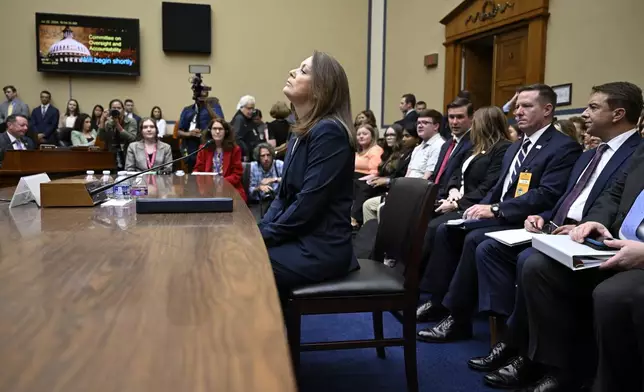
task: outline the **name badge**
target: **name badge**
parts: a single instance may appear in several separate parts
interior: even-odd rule
[[[527,172],[523,172],[519,174],[519,178],[517,184],[516,192],[514,197],[518,197],[523,195],[524,194],[529,190],[532,173]]]

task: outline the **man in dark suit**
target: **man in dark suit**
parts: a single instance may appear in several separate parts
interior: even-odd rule
[[[405,130],[406,124],[415,124],[418,119],[418,113],[415,109],[416,101],[415,95],[409,93],[403,95],[399,104],[399,108],[403,115],[402,119],[394,122],[401,125]]]
[[[0,135],[0,164],[4,158],[5,151],[10,150],[32,150],[36,147],[34,142],[29,137],[25,136],[28,129],[28,122],[27,118],[21,115],[11,115],[6,118],[7,127],[7,131],[1,134]]]
[[[126,99],[124,102],[124,116],[134,120],[135,121],[137,125],[137,130],[138,128],[139,123],[140,125],[141,117],[134,113],[134,103],[132,99]]]
[[[531,360],[546,367],[546,374],[531,391],[565,391],[573,391],[593,376],[595,369],[595,348],[593,344],[593,312],[599,359],[595,391],[642,391],[642,380],[641,370],[644,348],[641,344],[644,330],[642,296],[644,259],[643,249],[644,189],[644,144],[633,153],[630,166],[616,182],[597,199],[580,225],[570,231],[570,237],[578,242],[599,236],[622,239],[604,241],[607,245],[621,250],[598,268],[579,271],[573,271],[537,251],[525,261],[518,287],[525,299],[529,329],[528,355]],[[592,121],[605,116],[616,118],[626,116],[633,125],[639,117],[635,106],[625,108],[614,100],[608,102],[609,108],[598,107],[591,115]]]
[[[616,119],[609,115],[612,111],[611,107],[640,112],[643,105],[642,92],[639,87],[629,83],[617,82],[594,87],[586,110],[582,116],[588,127],[588,132],[591,136],[600,138],[603,143],[597,148],[584,152],[573,167],[566,191],[553,210],[528,217],[523,225],[527,231],[537,233],[547,229],[547,221],[559,226],[552,234],[568,234],[587,213],[603,191],[609,188],[628,166],[631,157],[642,141],[634,123],[626,116]],[[467,363],[472,369],[493,372],[485,376],[484,381],[491,386],[506,388],[521,387],[534,382],[539,373],[526,356],[528,333],[527,317],[523,297],[519,295],[515,287],[516,277],[520,274],[524,261],[536,251],[528,245],[509,247],[489,238],[477,247],[476,254],[479,288],[479,311],[493,314],[503,318],[513,315],[508,321],[508,327],[503,340],[494,347],[487,356],[472,359]],[[524,356],[518,360],[508,361],[518,355]],[[529,372],[527,367],[534,367]]]
[[[442,146],[435,170],[429,180],[439,185],[438,199],[442,199],[446,197],[447,185],[455,170],[459,168],[465,159],[471,155],[472,146],[469,133],[471,127],[473,112],[474,112],[472,104],[467,100],[462,98],[458,98],[447,106],[449,124],[451,132],[451,138]]]
[[[450,311],[450,315],[434,327],[421,330],[418,334],[418,340],[433,342],[444,342],[470,338],[472,334],[472,314],[476,308],[477,280],[475,253],[476,247],[487,238],[484,233],[520,227],[528,216],[553,208],[564,191],[571,169],[581,153],[581,147],[576,141],[556,130],[552,124],[557,95],[549,86],[538,84],[520,88],[515,116],[519,127],[526,136],[512,145],[505,154],[499,179],[483,200],[465,211],[463,218],[476,221],[462,229],[451,228],[444,223],[438,228],[433,246],[442,252],[433,252],[427,267],[432,276],[431,292],[433,306],[426,307],[437,309],[428,313],[444,311],[439,304]]]
[[[59,118],[59,110],[50,104],[51,99],[51,95],[49,91],[44,90],[40,94],[41,105],[33,109],[31,116],[32,129],[37,133],[38,142],[57,145],[58,143],[58,134],[57,130]]]

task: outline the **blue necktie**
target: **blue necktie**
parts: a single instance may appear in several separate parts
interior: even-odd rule
[[[644,241],[644,239],[642,239],[637,236],[637,232],[638,228],[642,223],[644,219],[644,191],[642,191],[633,204],[630,209],[621,226],[620,230],[620,234],[624,239],[638,241]]]

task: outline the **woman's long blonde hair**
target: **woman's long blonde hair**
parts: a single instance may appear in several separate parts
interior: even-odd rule
[[[470,138],[473,145],[473,154],[476,155],[480,154],[484,151],[488,151],[497,143],[502,140],[510,140],[508,129],[508,124],[504,113],[497,106],[482,107],[474,112]]]
[[[312,110],[300,117],[296,115],[296,123],[293,127],[293,132],[299,136],[306,135],[312,127],[325,118],[329,118],[341,123],[346,130],[351,148],[356,150],[356,132],[353,125],[351,112],[350,95],[348,79],[342,65],[334,58],[327,53],[315,51],[312,58],[311,77],[312,81],[311,94],[314,101]]]

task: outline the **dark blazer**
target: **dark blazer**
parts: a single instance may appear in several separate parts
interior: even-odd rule
[[[473,145],[470,139],[470,132],[468,131],[462,138],[460,142],[456,146],[453,152],[449,158],[444,172],[441,176],[439,183],[438,199],[442,199],[446,197],[448,190],[447,186],[456,170],[460,170],[463,163],[471,154]],[[438,172],[449,147],[451,140],[447,140],[441,147],[440,154],[438,158],[437,165],[432,175],[429,180],[433,181]]]
[[[411,110],[410,112],[405,115],[402,119],[395,122],[396,124],[400,124],[404,129],[406,124],[414,124],[417,122],[418,118],[418,112],[415,110]]]
[[[480,154],[473,158],[463,174],[462,171],[462,163],[455,171],[446,188],[446,194],[453,188],[460,189],[462,180],[464,175],[464,195],[458,202],[459,210],[464,210],[480,202],[488,192],[498,181],[504,156],[506,152],[512,143],[506,140],[502,140],[493,145],[491,149]],[[463,161],[467,160],[466,157]]]
[[[629,165],[631,157],[642,141],[640,134],[636,132],[624,142],[611,158],[604,168],[594,184],[584,206],[582,216],[586,216],[591,207],[604,190],[610,187],[621,174]],[[582,154],[577,161],[571,172],[566,190],[553,210],[540,214],[546,222],[554,217],[564,200],[572,190],[583,173],[586,167],[590,162],[596,151],[597,148],[587,151]]]
[[[0,164],[4,158],[5,151],[10,150],[15,150],[14,145],[12,144],[7,132],[5,132],[0,134]],[[23,136],[21,139],[27,150],[32,150],[36,149],[36,145],[34,141],[27,136]]]
[[[599,196],[583,220],[583,222],[595,221],[602,224],[609,229],[616,239],[618,237],[620,228],[625,218],[633,204],[644,188],[644,165],[641,164],[644,159],[644,143],[641,143],[632,156],[628,165],[628,169],[623,172],[614,183]]]
[[[353,252],[350,216],[353,199],[353,180],[355,152],[351,147],[345,130],[336,120],[324,119],[317,124],[303,137],[292,137],[288,144],[281,183],[276,197],[260,223],[259,227],[267,247],[271,262],[277,263],[303,277],[315,281],[319,281],[341,276],[358,267],[357,261]]]
[[[512,144],[508,149],[504,157],[500,175],[496,184],[480,203],[485,204],[499,203],[500,210],[504,223],[521,223],[530,215],[534,215],[553,208],[565,190],[571,170],[582,151],[581,145],[570,137],[558,131],[551,125],[544,132],[523,161],[519,171],[532,173],[529,189],[526,193],[518,197],[514,197],[519,177],[510,185],[505,195],[504,201],[500,202],[506,176],[512,168],[514,159],[522,144],[522,139]]]
[[[53,144],[58,145],[58,132],[57,132],[60,113],[59,110],[50,104],[43,118],[40,105],[33,109],[30,120],[32,124],[31,124],[36,133],[41,133],[45,135],[45,138],[48,144]]]
[[[223,159],[222,172],[224,179],[233,185],[239,193],[245,202],[247,198],[242,181],[243,173],[242,156],[240,147],[235,145],[232,151],[223,151]],[[213,160],[215,152],[214,149],[207,148],[197,153],[196,163],[193,170],[199,172],[213,172]]]

